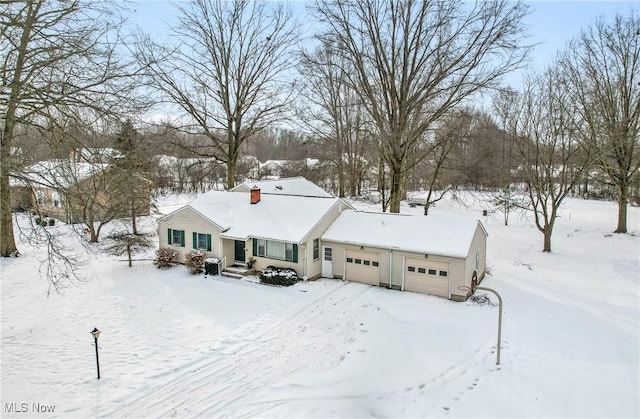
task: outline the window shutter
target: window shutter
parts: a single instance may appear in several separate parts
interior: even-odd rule
[[[207,234],[207,251],[211,251],[212,250],[211,243],[211,234]]]
[[[252,239],[253,243],[253,256],[256,256],[257,254],[257,239],[255,238]]]
[[[168,229],[168,245],[171,245],[172,243],[172,229]]]
[[[193,243],[193,249],[197,249],[198,247],[198,234],[195,232],[192,233]]]
[[[297,244],[293,244],[293,261],[294,263],[298,263],[298,246]]]
[[[184,230],[181,230],[181,246],[184,247],[185,247],[185,234]]]

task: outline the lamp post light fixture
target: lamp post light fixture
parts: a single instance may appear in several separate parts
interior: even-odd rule
[[[97,379],[100,379],[100,369],[99,365],[98,346],[98,338],[101,332],[97,328],[93,327],[95,328],[90,332],[92,335],[94,339],[95,345],[96,361],[97,371]]]

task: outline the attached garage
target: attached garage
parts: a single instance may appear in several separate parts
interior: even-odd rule
[[[350,281],[359,282],[372,285],[379,285],[379,254],[372,252],[367,252],[351,250],[346,250],[345,255],[345,279]]]
[[[449,263],[424,260],[410,258],[406,258],[405,262],[404,277],[404,290],[434,295],[449,298],[449,276],[450,268]]]
[[[487,232],[479,220],[447,215],[433,215],[429,216],[362,212],[349,210],[343,211],[322,236],[322,246],[331,249],[331,258],[325,272],[330,272],[333,277],[400,290],[434,295],[458,301],[465,301],[470,294],[471,282],[473,278],[483,279],[486,268],[486,248]]]

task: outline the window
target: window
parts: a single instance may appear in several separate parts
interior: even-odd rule
[[[206,234],[194,232],[193,235],[193,248],[202,250],[211,251],[211,234]]]
[[[42,205],[44,202],[44,194],[41,190],[37,190],[36,193],[36,197],[37,203],[38,205]]]
[[[369,260],[364,260],[363,263],[364,265],[369,266],[370,266],[370,262],[371,263]]]
[[[298,244],[260,239],[253,239],[253,250],[254,256],[264,257],[274,259],[289,261],[296,263],[298,262]]]
[[[434,269],[429,269],[428,271],[429,275],[436,275],[437,273],[438,272]]]
[[[426,269],[424,268],[419,267],[418,269],[418,273],[424,274],[426,273]]]
[[[332,248],[330,247],[325,247],[324,250],[324,260],[327,261],[332,261]]]
[[[439,276],[441,276],[446,277],[448,274],[448,272],[446,271],[439,271]]]
[[[362,264],[362,260],[361,259],[357,259],[356,257],[355,262],[355,264]]]
[[[270,258],[281,259],[285,259],[285,243],[283,242],[271,241],[267,241],[266,256]]]
[[[379,265],[380,264],[376,261],[372,261],[372,266],[374,267],[378,267]]]
[[[313,242],[313,260],[318,260],[320,256],[319,241],[319,239],[314,239]]]
[[[475,257],[476,255],[475,260],[475,268],[476,272],[479,271],[479,252],[476,252]]]
[[[53,206],[56,207],[61,207],[61,205],[60,194],[57,192],[53,192],[52,197]]]
[[[415,272],[416,270],[416,268],[412,266],[409,266],[408,269],[409,272]]]
[[[288,261],[292,261],[293,259],[293,244],[291,243],[285,243],[285,257],[284,259]]]
[[[184,247],[185,245],[185,234],[184,230],[176,230],[168,229],[168,244],[176,246],[179,246]]]
[[[349,263],[353,263],[353,258],[346,258],[346,262]]]

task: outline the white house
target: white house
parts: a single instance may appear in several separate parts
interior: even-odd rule
[[[428,217],[355,211],[348,203],[325,192],[304,178],[292,178],[273,181],[246,182],[228,192],[210,191],[193,202],[159,219],[160,247],[168,246],[178,250],[180,262],[187,253],[195,249],[205,252],[205,256],[221,259],[223,267],[251,265],[251,269],[260,270],[270,265],[293,268],[301,278],[331,277],[397,289],[436,295],[459,301],[467,299],[473,280],[481,282],[486,270],[486,245],[487,233],[480,221],[457,217],[432,215]]]
[[[339,197],[316,197],[274,194],[262,194],[259,189],[254,189],[250,194],[221,191],[211,191],[204,194],[195,201],[161,218],[159,224],[160,247],[170,246],[178,251],[180,261],[184,260],[184,255],[195,249],[205,252],[205,257],[216,257],[222,260],[224,267],[244,265],[251,261],[251,268],[259,270],[271,265],[293,268],[301,278],[312,279],[321,275],[320,237],[343,210],[353,208]]]

